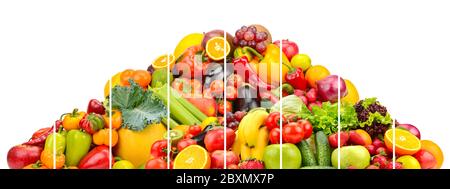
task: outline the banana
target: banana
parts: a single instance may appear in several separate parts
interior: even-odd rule
[[[236,131],[236,135],[235,142],[233,144],[231,149],[235,154],[239,156],[241,152],[241,143],[239,139],[239,130]]]
[[[254,158],[258,160],[262,160],[265,148],[268,144],[269,140],[269,130],[267,129],[268,128],[264,126],[259,129],[257,139],[256,145],[255,147],[251,149],[251,154],[252,158]]]
[[[251,153],[251,148],[249,147],[244,143],[242,144],[241,145],[240,150],[241,160],[247,160],[252,158]]]
[[[238,133],[238,137],[241,144],[245,144],[245,138],[244,129],[249,123],[250,122],[252,121],[254,114],[248,114],[244,116],[241,121],[238,127],[238,131],[241,131],[239,132]]]
[[[259,129],[264,123],[269,114],[267,112],[264,108],[257,108],[249,112],[251,120],[247,121],[244,125],[244,131],[245,143],[251,148],[255,146],[257,142],[258,137]]]

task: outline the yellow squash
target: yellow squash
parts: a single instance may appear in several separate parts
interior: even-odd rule
[[[137,167],[145,163],[149,159],[151,158],[150,151],[152,146],[154,142],[158,140],[162,140],[164,135],[166,131],[166,127],[161,124],[153,124],[147,126],[144,130],[140,131],[133,131],[125,128],[121,128],[118,132],[119,136],[119,140],[117,145],[115,148],[115,155],[120,157],[122,159],[127,160]]]

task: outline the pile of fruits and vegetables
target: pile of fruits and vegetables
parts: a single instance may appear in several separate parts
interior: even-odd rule
[[[180,41],[173,54],[160,56],[145,70],[127,69],[116,74],[105,84],[104,99],[91,99],[86,110],[74,108],[62,114],[51,127],[42,128],[36,131],[29,140],[10,149],[7,155],[9,167],[15,169],[109,169],[138,169],[209,169],[280,169],[436,169],[441,167],[444,157],[440,147],[432,141],[422,139],[418,128],[410,124],[400,123],[392,118],[387,108],[376,97],[360,99],[357,89],[351,81],[332,74],[325,66],[312,64],[310,56],[299,52],[299,47],[295,42],[287,40],[273,40],[268,29],[260,25],[248,25],[237,29],[234,36],[221,30],[189,34]]]

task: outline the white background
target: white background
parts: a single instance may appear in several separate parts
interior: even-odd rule
[[[9,148],[27,140],[36,129],[49,126],[63,113],[71,111],[75,107],[85,109],[90,98],[103,98],[103,87],[108,78],[117,72],[127,68],[144,69],[159,55],[172,52],[179,40],[188,33],[201,32],[222,28],[233,33],[239,26],[257,23],[265,25],[271,32],[274,40],[287,38],[300,44],[300,52],[310,54],[314,64],[323,64],[332,72],[350,80],[356,85],[362,97],[376,96],[400,122],[412,123],[420,128],[424,139],[431,139],[440,145],[448,158],[450,150],[448,135],[449,92],[448,75],[450,36],[448,4],[442,1],[309,1],[222,1],[138,1],[6,1],[1,0],[0,5],[0,79],[1,83],[0,102],[1,129],[0,134],[0,168],[7,168],[6,155]],[[444,160],[444,168],[450,168],[450,163]]]

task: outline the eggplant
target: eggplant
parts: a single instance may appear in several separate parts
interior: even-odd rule
[[[237,111],[243,111],[247,112],[252,109],[255,108],[260,107],[260,104],[257,98],[257,90],[253,87],[250,85],[246,84],[238,88],[238,96],[234,104],[234,110]]]

